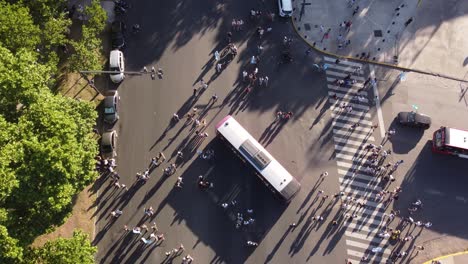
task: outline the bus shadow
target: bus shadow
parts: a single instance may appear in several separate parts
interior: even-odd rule
[[[175,214],[170,222],[170,226],[184,224],[199,240],[193,245],[186,245],[187,248],[195,249],[200,242],[212,248],[217,254],[217,258],[224,261],[229,258],[231,263],[244,263],[251,252],[245,245],[248,240],[260,243],[288,206],[277,199],[271,191],[257,178],[253,169],[239,158],[221,140],[217,138],[204,147],[214,151],[214,156],[209,159],[203,159],[201,155],[191,163],[180,176],[184,182],[182,188],[174,188],[160,204],[156,210],[156,216],[164,207],[169,206],[175,210]],[[214,187],[202,188],[198,183],[200,175],[206,181],[212,183]],[[244,221],[237,221],[240,214]],[[175,183],[176,178],[167,179]]]

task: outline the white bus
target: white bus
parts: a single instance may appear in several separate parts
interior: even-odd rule
[[[223,140],[228,143],[231,148],[237,153],[244,162],[247,161],[255,168],[257,176],[264,182],[267,187],[285,201],[290,201],[297,193],[300,189],[301,185],[286,169],[263,148],[238,122],[232,116],[227,116],[216,125],[218,136]]]

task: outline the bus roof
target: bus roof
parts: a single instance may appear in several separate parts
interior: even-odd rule
[[[445,144],[450,146],[459,148],[464,149],[468,149],[468,131],[452,128],[447,128],[447,131]]]
[[[228,116],[216,125],[218,132],[222,134],[226,140],[228,140],[232,146],[238,150],[249,162],[255,166],[255,163],[248,157],[239,150],[241,146],[246,140],[250,139],[250,143],[254,145],[260,151],[266,156],[271,159],[271,162],[262,170],[260,172],[265,179],[278,191],[282,191],[293,179],[292,175],[257,142],[235,119],[230,116]]]

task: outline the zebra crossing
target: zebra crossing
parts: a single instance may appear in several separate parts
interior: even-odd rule
[[[387,239],[383,239],[378,236],[382,229],[385,207],[381,204],[374,202],[375,194],[382,190],[376,178],[364,171],[367,162],[364,146],[376,140],[372,135],[372,122],[370,112],[370,103],[367,90],[361,90],[366,79],[363,75],[363,64],[349,61],[342,61],[338,64],[335,63],[336,58],[324,57],[328,67],[325,71],[326,75],[332,121],[336,163],[338,167],[337,171],[339,176],[340,190],[364,203],[365,207],[359,208],[355,205],[347,210],[350,215],[358,215],[350,221],[345,220],[345,241],[347,248],[347,259],[353,263],[360,263],[364,256],[368,258],[370,263],[386,263],[392,251],[385,246]],[[356,82],[352,85],[339,85],[334,81],[345,78],[349,73]],[[351,112],[343,111],[344,104],[353,108]],[[380,252],[371,252],[378,247],[382,248]],[[353,127],[356,123],[360,126]]]

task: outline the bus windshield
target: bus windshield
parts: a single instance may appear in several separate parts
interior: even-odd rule
[[[443,143],[444,139],[443,141],[444,134],[445,134],[443,130],[445,129],[441,129],[437,131],[436,130],[434,138],[435,142],[435,146],[438,147],[442,147],[443,145]]]

